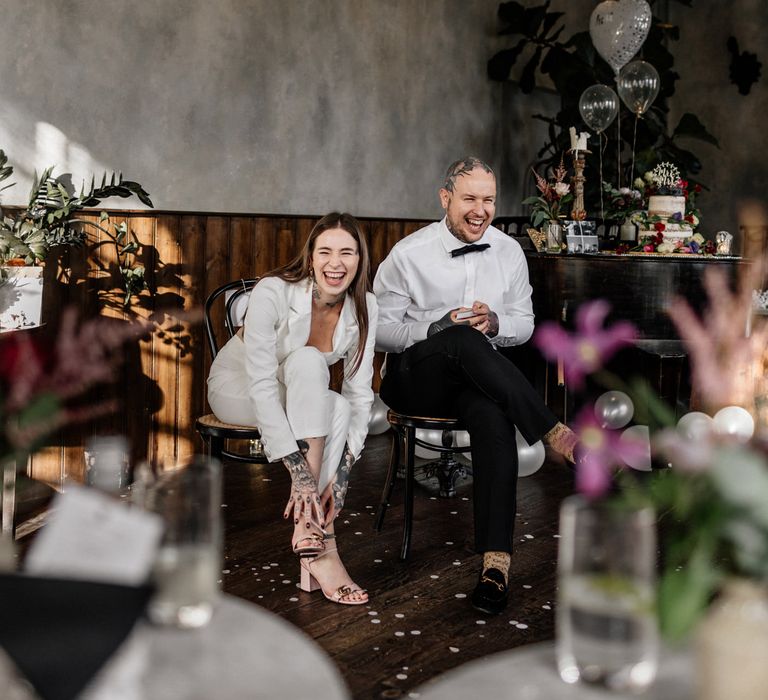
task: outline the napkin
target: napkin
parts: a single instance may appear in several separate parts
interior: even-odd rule
[[[43,700],[73,700],[126,638],[145,608],[152,589],[148,586],[133,587],[67,579],[41,578],[22,575],[0,575],[0,645]]]

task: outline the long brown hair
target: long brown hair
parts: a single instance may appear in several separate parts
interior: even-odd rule
[[[358,246],[359,262],[356,274],[346,293],[351,294],[354,303],[356,319],[359,331],[359,340],[349,376],[354,375],[361,366],[369,328],[366,293],[371,291],[369,254],[366,240],[359,223],[353,216],[347,213],[332,212],[321,218],[312,229],[300,253],[291,261],[285,265],[263,275],[263,277],[277,277],[287,282],[297,283],[310,277],[311,261],[317,238],[324,232],[330,229],[342,229],[354,238]]]

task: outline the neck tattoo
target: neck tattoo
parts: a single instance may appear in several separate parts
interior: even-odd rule
[[[322,304],[328,308],[332,308],[336,306],[341,303],[344,297],[344,292],[336,298],[331,301],[323,301],[321,298],[320,292],[316,282],[313,278],[312,287],[312,297],[318,304]]]

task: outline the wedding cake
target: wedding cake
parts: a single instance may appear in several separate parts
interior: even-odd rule
[[[642,221],[645,226],[640,226],[639,237],[654,236],[660,232],[667,243],[676,243],[691,238],[693,234],[693,226],[685,220],[686,210],[686,198],[683,194],[683,184],[678,169],[668,163],[662,163],[652,171],[646,174],[646,181],[657,193],[648,197],[648,206]]]
[[[684,220],[686,203],[685,196],[667,195],[651,195],[648,200],[648,207],[647,212],[648,218],[659,217],[665,227],[662,233],[665,241],[675,242],[689,238],[693,235],[693,226]],[[639,236],[654,236],[658,230],[654,229],[639,230]]]

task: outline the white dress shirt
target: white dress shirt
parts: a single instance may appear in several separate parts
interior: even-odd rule
[[[527,263],[521,247],[515,240],[490,225],[477,243],[488,243],[492,247],[453,258],[450,252],[465,245],[452,235],[443,219],[417,231],[398,242],[378,268],[373,287],[379,305],[379,315],[375,349],[387,352],[400,352],[426,338],[429,325],[457,307],[471,307],[474,301],[483,302],[499,316],[499,335],[489,339],[492,344],[501,346],[522,344],[532,336],[534,321]]]

